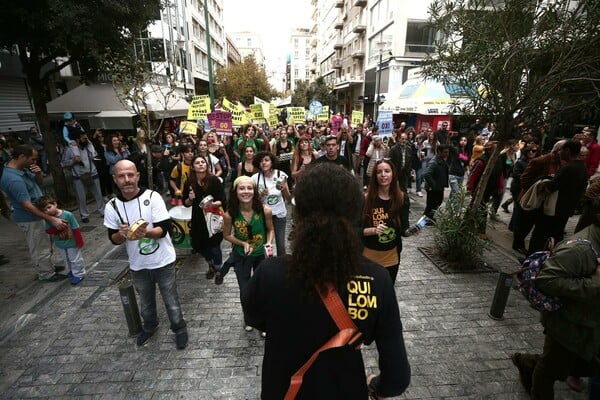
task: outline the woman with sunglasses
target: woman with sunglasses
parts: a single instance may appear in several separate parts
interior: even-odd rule
[[[272,252],[271,247],[274,235],[271,209],[263,204],[255,183],[251,177],[241,176],[234,181],[230,195],[228,209],[225,213],[223,231],[224,239],[232,243],[233,247],[229,257],[215,278],[217,284],[217,277],[221,283],[230,266],[234,267],[241,297],[247,284],[259,263],[265,258],[265,250]],[[245,330],[250,332],[252,328],[246,322]]]
[[[513,199],[519,199],[519,195],[521,191],[521,184],[520,179],[530,160],[539,156],[539,145],[535,143],[531,143],[522,149],[520,158],[515,163],[512,170],[512,179],[510,187],[510,192]],[[522,218],[522,211],[519,201],[514,201],[513,212],[508,226],[509,230],[513,232],[513,241],[512,248],[517,251],[523,254],[527,254],[525,243],[525,237],[528,231],[524,236],[518,226]]]
[[[207,159],[201,156],[197,156],[193,159],[188,183],[183,191],[184,205],[188,207],[192,206],[191,228],[190,232],[192,249],[201,254],[208,264],[208,270],[206,274],[206,279],[211,279],[215,276],[215,272],[221,268],[222,260],[222,256],[220,246],[223,239],[223,234],[221,231],[210,236],[203,210],[214,209],[218,209],[224,206],[225,200],[225,195],[223,185],[220,180],[215,175],[210,172]],[[211,196],[213,200],[205,200],[207,196]]]
[[[377,161],[366,193],[363,214],[363,240],[364,246],[363,255],[373,261],[385,267],[389,273],[394,283],[398,272],[402,245],[401,235],[409,236],[408,227],[409,201],[398,185],[395,168],[390,159],[382,159]]]
[[[282,256],[286,254],[285,233],[287,211],[286,202],[291,200],[291,194],[287,183],[288,177],[286,173],[275,168],[278,164],[278,159],[274,154],[268,151],[263,151],[256,155],[254,161],[254,165],[258,172],[253,175],[252,178],[258,188],[258,191],[264,204],[272,210],[273,219],[273,224],[275,232],[275,241],[277,249],[277,256]]]

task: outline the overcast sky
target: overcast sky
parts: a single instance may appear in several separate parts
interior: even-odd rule
[[[257,32],[261,35],[263,43],[263,49],[268,66],[278,59],[283,59],[290,52],[289,39],[290,32],[297,28],[307,28],[312,25],[310,0],[224,0],[224,23],[226,32],[249,31]]]

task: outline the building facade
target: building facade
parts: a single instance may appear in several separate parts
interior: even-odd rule
[[[312,4],[315,10],[313,14],[312,44],[316,49],[316,62],[313,66],[316,76],[322,76],[336,96],[337,102],[334,106],[334,111],[350,114],[352,110],[361,110],[374,117],[378,106],[386,97],[393,96],[407,78],[409,70],[418,67],[425,56],[433,50],[435,34],[427,25],[429,0],[416,2],[404,0],[331,0],[323,1],[313,0]]]

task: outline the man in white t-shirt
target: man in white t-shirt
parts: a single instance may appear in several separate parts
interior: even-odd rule
[[[137,336],[137,345],[142,347],[153,335],[159,326],[156,305],[156,288],[157,284],[163,298],[170,321],[170,328],[175,334],[176,347],[181,350],[187,346],[188,336],[186,325],[181,309],[176,283],[176,275],[174,264],[177,256],[169,235],[171,221],[164,202],[159,193],[146,189],[140,189],[138,185],[140,175],[134,163],[128,160],[120,160],[114,167],[113,179],[120,190],[121,195],[111,200],[105,209],[104,224],[108,229],[109,238],[114,245],[125,244],[127,250],[134,286],[140,298],[140,306],[143,323],[143,331]],[[129,232],[129,228],[142,218],[147,224],[139,227],[135,232]]]

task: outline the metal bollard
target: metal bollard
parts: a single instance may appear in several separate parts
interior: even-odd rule
[[[490,318],[497,320],[504,320],[503,315],[507,301],[513,281],[513,276],[502,272],[500,272],[494,296],[490,310],[488,314]]]
[[[133,285],[129,280],[121,285],[119,287],[120,296],[128,327],[130,337],[136,337],[142,330],[142,325],[138,307]]]

